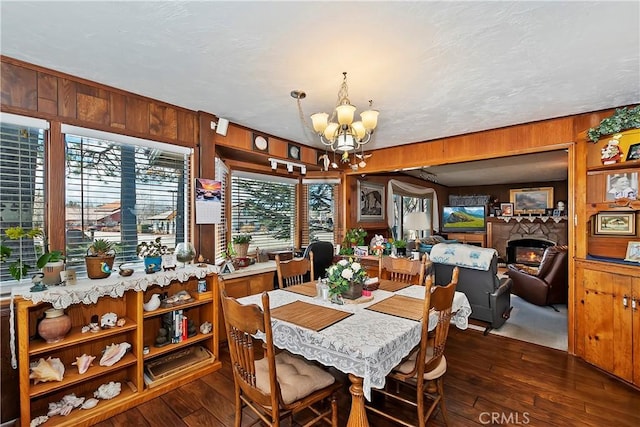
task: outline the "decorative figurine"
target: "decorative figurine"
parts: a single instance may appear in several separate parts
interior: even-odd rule
[[[46,290],[47,290],[47,286],[43,283],[42,282],[44,275],[43,273],[35,273],[37,274],[33,275],[31,280],[33,284],[33,285],[30,289],[31,292],[40,292]]]

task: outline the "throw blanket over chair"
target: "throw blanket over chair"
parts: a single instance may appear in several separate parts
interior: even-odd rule
[[[509,278],[499,279],[497,275],[498,270],[497,265],[498,261],[497,250],[489,248],[482,248],[474,245],[441,243],[433,246],[430,257],[432,262],[436,285],[447,285],[451,280],[452,272],[455,266],[461,267],[457,290],[466,294],[472,309],[470,318],[490,323],[486,328],[485,335],[492,328],[498,328],[503,325],[510,315],[510,294],[513,281]]]
[[[529,302],[542,306],[556,304],[566,304],[568,297],[568,246],[552,246],[545,249],[541,262],[539,267],[531,267],[520,264],[509,264],[507,273],[513,282],[512,292]]]

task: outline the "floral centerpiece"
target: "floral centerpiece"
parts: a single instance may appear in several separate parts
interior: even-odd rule
[[[362,267],[360,263],[355,261],[351,258],[347,259],[343,259],[332,265],[327,269],[327,273],[329,288],[329,293],[333,299],[339,295],[341,295],[346,298],[351,299],[359,298],[362,294],[363,285],[367,278],[367,273]]]

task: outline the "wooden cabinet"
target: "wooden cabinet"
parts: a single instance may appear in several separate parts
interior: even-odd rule
[[[580,261],[577,264],[578,302],[577,313],[581,338],[577,343],[583,358],[587,361],[629,382],[640,386],[640,279],[634,268],[613,267],[604,263]]]
[[[614,177],[623,174],[637,180],[640,164],[638,160],[625,160],[631,143],[635,143],[640,135],[640,129],[622,133],[619,143],[624,155],[618,162],[604,165],[600,155],[612,136],[606,137],[594,144],[582,137],[577,141],[575,161],[575,188],[581,189],[574,194],[575,208],[575,311],[574,346],[576,355],[626,381],[640,386],[640,263],[624,261],[628,242],[639,240],[637,226],[618,230],[617,225],[608,231],[602,218],[621,218],[629,224],[638,223],[640,200],[616,199],[610,194]]]
[[[144,291],[127,290],[119,297],[102,296],[91,304],[71,304],[64,310],[71,320],[72,329],[60,342],[48,343],[37,336],[37,325],[45,310],[53,306],[49,303],[34,303],[27,299],[15,298],[18,364],[20,389],[21,426],[28,426],[35,417],[48,414],[49,403],[60,401],[65,396],[73,393],[79,397],[91,398],[100,386],[113,381],[121,383],[121,393],[111,400],[102,400],[92,409],[73,409],[68,416],[54,415],[43,425],[69,426],[93,424],[157,396],[177,386],[219,369],[221,365],[218,356],[218,326],[217,317],[218,301],[216,283],[212,274],[206,277],[208,292],[198,293],[198,279],[192,278],[184,282],[173,281],[162,287],[157,284],[151,285]],[[197,334],[180,342],[162,347],[154,347],[163,316],[178,309],[193,320],[198,329]],[[177,354],[196,347],[211,356],[197,364],[187,365],[153,382],[145,381],[145,365],[164,357]],[[62,381],[49,381],[36,384],[30,377],[30,365],[47,358],[59,358],[65,368]],[[174,294],[181,290],[185,290],[194,298],[178,306],[145,312],[142,305],[155,293]],[[124,325],[101,329],[97,332],[82,332],[82,328],[90,323],[95,315],[99,317],[107,313],[112,313],[125,320]],[[121,359],[111,366],[101,366],[99,362],[106,346],[128,342],[131,346]],[[85,373],[81,374],[73,363],[84,354],[97,357]],[[204,334],[198,328],[204,321],[212,322],[212,331]]]
[[[470,244],[474,245],[478,245],[481,247],[486,247],[486,233],[447,233],[447,239],[452,240],[456,240],[460,243]]]

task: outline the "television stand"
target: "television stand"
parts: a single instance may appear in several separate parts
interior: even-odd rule
[[[460,232],[458,233],[447,233],[447,239],[452,240],[456,240],[461,243],[476,245],[482,247],[486,247],[486,233],[480,233],[468,232],[466,233]]]

